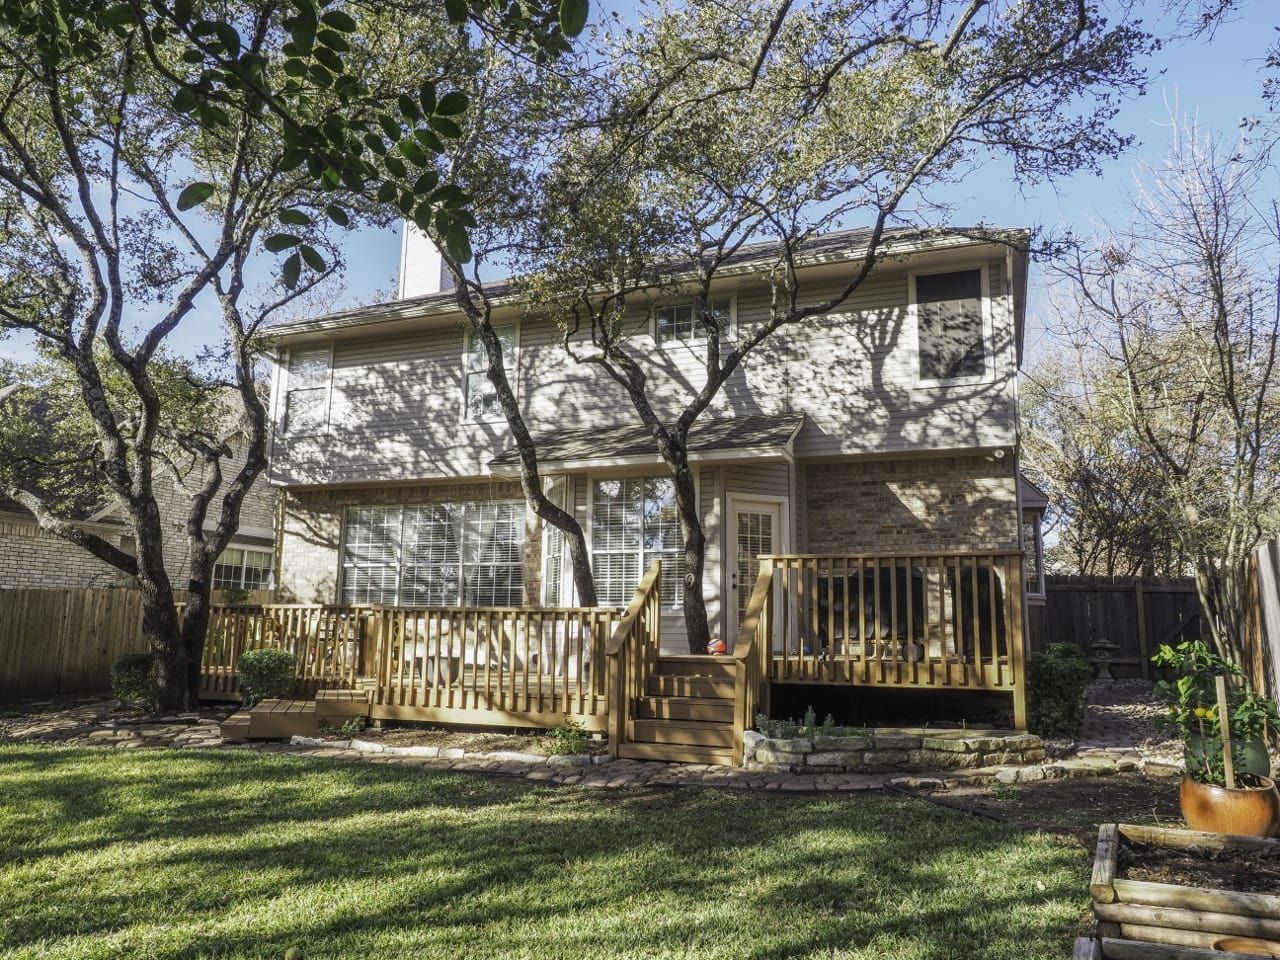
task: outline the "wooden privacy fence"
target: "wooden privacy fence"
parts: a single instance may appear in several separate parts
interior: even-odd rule
[[[1076,576],[1047,576],[1044,604],[1029,604],[1029,637],[1031,650],[1042,650],[1052,643],[1074,643],[1091,659],[1094,655],[1091,645],[1102,638],[1117,644],[1112,671],[1117,676],[1151,677],[1150,657],[1162,646],[1201,636],[1201,608],[1192,579]]]
[[[0,700],[7,700],[103,692],[108,688],[110,664],[121,654],[147,649],[141,633],[141,596],[136,591],[120,588],[112,589],[0,589]]]

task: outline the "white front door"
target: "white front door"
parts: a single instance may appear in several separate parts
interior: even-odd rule
[[[731,495],[729,499],[730,508],[729,545],[729,577],[730,581],[729,618],[730,632],[728,638],[730,649],[737,636],[739,625],[744,616],[759,570],[758,556],[784,552],[786,549],[782,502],[759,500]]]

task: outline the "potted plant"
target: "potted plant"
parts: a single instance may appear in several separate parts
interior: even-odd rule
[[[1152,662],[1171,669],[1174,680],[1161,680],[1156,688],[1170,703],[1163,725],[1177,731],[1183,742],[1187,773],[1179,791],[1183,816],[1193,829],[1216,832],[1268,836],[1280,829],[1280,797],[1270,776],[1271,766],[1267,745],[1268,731],[1280,719],[1274,702],[1252,691],[1239,669],[1211,652],[1201,641],[1189,641],[1174,647],[1162,646]]]

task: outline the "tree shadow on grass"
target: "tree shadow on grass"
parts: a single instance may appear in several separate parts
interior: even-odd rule
[[[308,956],[389,955],[407,955],[532,956],[728,955],[746,957],[828,956],[872,943],[928,960],[970,955],[1030,957],[1036,936],[1066,946],[1070,928],[1023,937],[1012,922],[1061,921],[1080,894],[1062,866],[1076,855],[992,824],[896,798],[875,796],[799,798],[694,790],[609,794],[430,773],[417,768],[353,765],[246,754],[133,753],[128,756],[45,749],[0,759],[5,804],[42,812],[16,850],[3,850],[0,862],[35,869],[25,882],[39,888],[39,908],[13,912],[3,926],[5,946],[21,950],[52,935],[83,940],[127,936],[163,923],[176,925],[166,941],[148,945],[158,958],[278,956],[293,941],[314,945]],[[131,851],[141,859],[131,882],[120,883],[118,858]],[[83,825],[89,833],[64,843],[59,835]],[[58,809],[66,830],[43,812]],[[270,906],[271,924],[256,920]]]

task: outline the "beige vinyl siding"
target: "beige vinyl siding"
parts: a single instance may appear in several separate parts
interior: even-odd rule
[[[717,417],[803,412],[807,419],[794,447],[798,459],[1014,445],[1016,441],[1013,382],[1015,371],[1014,327],[1001,257],[981,261],[989,275],[995,370],[989,383],[923,388],[916,385],[915,351],[909,325],[907,269],[899,264],[876,275],[837,314],[780,330],[743,363],[704,416]],[[488,475],[487,461],[510,445],[505,423],[466,423],[462,416],[463,328],[459,322],[407,337],[341,341],[335,344],[329,426],[322,437],[276,437],[273,476],[278,483],[339,484]],[[526,318],[520,322],[516,382],[519,399],[535,437],[559,429],[638,423],[626,393],[596,367],[576,364],[562,348],[559,329],[548,319]],[[650,396],[661,414],[672,415],[689,401],[703,383],[702,356],[694,343],[671,342],[656,345],[645,323],[646,308],[635,306],[630,347],[650,371]],[[736,336],[767,317],[769,290],[759,281],[743,280],[736,292]],[[817,300],[837,290],[836,280],[807,288],[805,300]],[[930,271],[961,268],[931,264]]]

